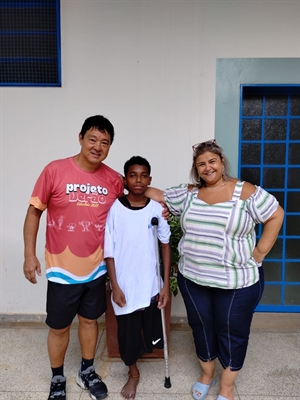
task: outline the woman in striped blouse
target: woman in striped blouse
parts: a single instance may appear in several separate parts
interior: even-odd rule
[[[234,381],[243,365],[246,354],[253,313],[262,295],[264,284],[262,261],[274,245],[282,224],[284,213],[276,198],[261,188],[229,176],[227,160],[214,139],[193,146],[193,162],[191,172],[193,185],[182,184],[163,191],[153,188],[148,188],[146,195],[157,201],[164,201],[174,215],[180,216],[183,235],[178,247],[181,257],[179,262],[178,283],[187,310],[188,322],[192,329],[197,354],[202,370],[201,376],[191,389],[194,400],[204,400],[210,388],[215,382],[215,367],[217,357],[223,368],[220,381],[220,394],[217,400],[234,400]],[[264,225],[262,235],[256,244],[255,226],[260,223]]]

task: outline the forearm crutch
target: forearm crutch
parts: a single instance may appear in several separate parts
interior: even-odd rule
[[[169,375],[168,360],[168,355],[167,336],[166,332],[165,315],[165,309],[163,308],[160,310],[161,312],[162,327],[163,333],[164,351],[165,367],[166,371],[165,372],[165,381],[164,386],[165,388],[169,388],[171,387],[171,383]],[[154,216],[151,221],[151,223],[154,229],[155,246],[156,254],[157,275],[158,279],[158,284],[159,294],[161,290],[161,282],[160,265],[160,261],[158,243],[157,231],[158,227],[158,219]]]

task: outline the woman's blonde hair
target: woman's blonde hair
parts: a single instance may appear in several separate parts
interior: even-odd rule
[[[213,139],[208,141],[197,144],[193,146],[193,162],[192,167],[190,172],[190,176],[193,184],[199,188],[206,186],[205,181],[201,178],[200,178],[198,173],[196,164],[196,160],[198,156],[204,153],[209,152],[213,153],[220,157],[224,167],[223,172],[223,177],[224,181],[231,180],[229,163],[226,157],[224,156],[222,148],[218,145],[215,139]]]

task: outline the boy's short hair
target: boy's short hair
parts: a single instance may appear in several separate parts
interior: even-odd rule
[[[134,156],[129,159],[129,160],[125,162],[124,167],[124,176],[126,177],[127,174],[130,166],[135,165],[141,165],[146,166],[147,170],[148,168],[149,177],[151,172],[151,167],[148,161],[144,158],[140,156]]]
[[[104,132],[106,131],[110,136],[111,145],[114,139],[114,128],[110,121],[106,118],[103,116],[99,115],[95,115],[90,117],[85,120],[82,126],[80,134],[83,138],[86,132],[90,129],[94,128],[100,131],[100,132]]]

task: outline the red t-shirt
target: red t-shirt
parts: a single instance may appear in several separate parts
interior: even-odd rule
[[[55,282],[69,284],[87,282],[97,278],[106,272],[106,267],[103,259],[104,233],[107,214],[115,199],[123,194],[123,185],[120,175],[105,164],[101,164],[99,169],[93,172],[88,172],[79,168],[72,158],[53,161],[44,168],[36,183],[29,203],[38,209],[44,211],[47,207],[47,221],[45,254],[46,264],[46,274],[48,279]]]

